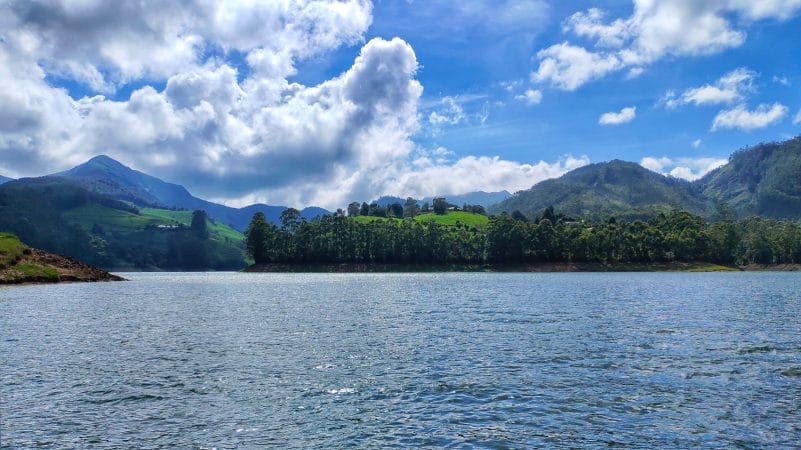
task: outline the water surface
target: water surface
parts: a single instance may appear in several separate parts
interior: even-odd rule
[[[132,282],[0,288],[0,447],[184,448],[321,447],[587,447],[618,445],[634,447],[799,447],[801,439],[801,276],[792,273],[638,274],[124,274]]]

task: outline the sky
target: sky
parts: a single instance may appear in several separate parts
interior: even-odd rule
[[[628,1],[398,0],[289,0],[211,1],[0,0],[0,174],[12,177],[35,176],[66,169],[103,153],[139,170],[186,186],[193,194],[236,207],[258,202],[301,207],[315,205],[332,209],[384,195],[413,196],[453,195],[479,190],[516,192],[586,164],[618,159],[634,161],[653,171],[693,180],[724,163],[733,151],[763,142],[784,140],[801,134],[801,0],[640,0]]]

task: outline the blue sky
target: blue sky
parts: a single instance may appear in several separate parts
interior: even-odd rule
[[[524,188],[584,164],[618,158],[638,162],[649,169],[692,180],[722,163],[732,151],[760,142],[787,139],[801,132],[801,0],[727,0],[704,2],[686,0],[591,2],[522,1],[300,0],[280,4],[272,1],[170,4],[166,11],[141,2],[82,4],[68,2],[9,1],[0,11],[0,119],[0,174],[24,177],[61,170],[103,152],[135,168],[187,186],[193,193],[233,205],[262,202],[333,208],[385,194],[421,196]]]
[[[416,136],[416,141],[429,146],[444,146],[458,155],[498,155],[519,161],[554,160],[566,154],[587,155],[594,162],[615,159],[638,161],[647,156],[725,158],[737,149],[764,141],[782,140],[801,134],[801,125],[792,122],[801,105],[801,16],[797,15],[785,20],[736,21],[748,36],[738,47],[706,55],[669,56],[649,65],[640,76],[630,79],[624,71],[590,82],[571,92],[545,87],[540,88],[543,96],[541,103],[532,106],[513,98],[532,86],[529,74],[537,68],[536,51],[565,41],[590,46],[593,40],[578,38],[562,29],[565,20],[575,13],[593,7],[605,10],[610,19],[631,16],[634,5],[623,2],[550,2],[544,7],[538,24],[522,24],[509,30],[488,30],[467,19],[465,28],[436,33],[439,17],[454,10],[437,2],[384,1],[375,3],[373,24],[367,34],[368,38],[400,36],[412,45],[422,66],[417,77],[425,88],[423,99],[424,111],[436,111],[443,96],[458,98],[467,118],[452,126],[429,127]],[[666,108],[659,102],[669,90],[678,91],[713,83],[727,73],[743,67],[754,71],[753,89],[743,101],[752,108],[760,104],[780,102],[790,109],[783,119],[762,128],[712,130],[712,124],[722,105],[691,106],[673,109]],[[331,77],[347,68],[359,50],[355,45],[303,63],[297,79],[311,83]],[[630,123],[618,126],[603,126],[597,122],[602,113],[636,106],[636,118]],[[503,83],[520,83],[511,93],[504,89]]]

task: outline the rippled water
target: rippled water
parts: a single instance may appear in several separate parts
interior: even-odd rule
[[[283,447],[531,447],[554,446],[588,447],[617,445],[640,447],[799,447],[801,436],[801,275],[789,274],[126,274],[132,282],[0,288],[0,437],[3,448],[34,447],[247,448],[273,445]]]

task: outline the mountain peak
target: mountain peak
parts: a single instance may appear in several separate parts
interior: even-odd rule
[[[104,154],[96,155],[83,164],[95,164],[114,165],[126,167],[122,163]]]
[[[106,155],[102,154],[91,158],[85,162],[65,171],[55,174],[57,176],[80,177],[102,177],[110,174],[121,175],[135,172],[133,169]]]

